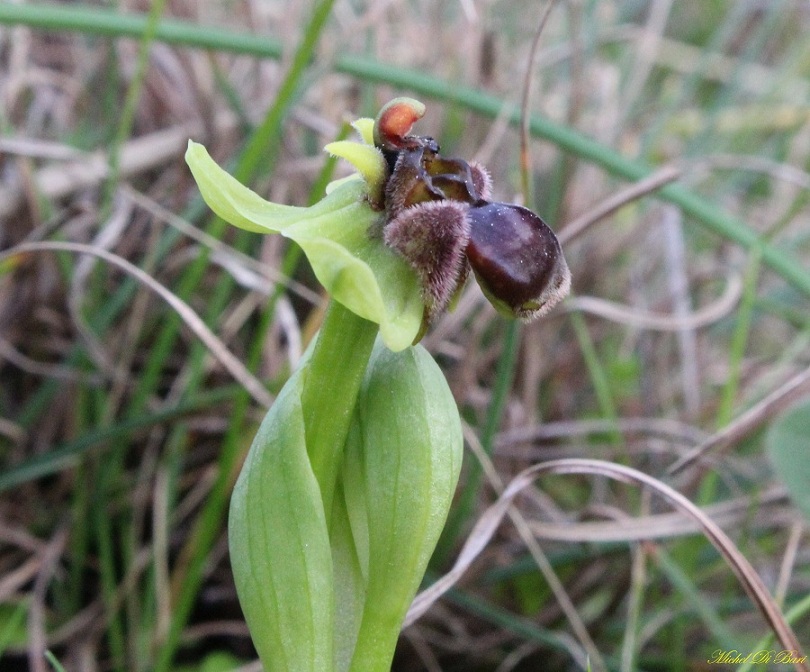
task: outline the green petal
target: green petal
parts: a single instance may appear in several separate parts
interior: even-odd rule
[[[375,120],[371,118],[360,118],[353,122],[351,125],[360,135],[362,139],[367,145],[374,145],[373,134]]]
[[[323,149],[334,156],[344,159],[353,165],[362,176],[370,189],[381,194],[386,171],[386,163],[380,150],[373,146],[345,140],[328,143]]]
[[[419,332],[424,309],[417,277],[404,260],[369,233],[378,222],[380,215],[372,210],[365,199],[366,189],[364,182],[359,178],[340,183],[322,200],[312,207],[303,208],[270,203],[240,183],[216,164],[201,145],[189,141],[186,159],[205,201],[216,214],[237,227],[253,232],[280,233],[299,244],[307,256],[317,278],[333,298],[361,317],[378,324],[385,344],[392,350],[399,351],[411,344]]]

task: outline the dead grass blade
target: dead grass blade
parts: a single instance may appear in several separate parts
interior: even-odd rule
[[[414,622],[443,594],[457,583],[466,570],[489,542],[515,497],[524,489],[533,484],[535,479],[544,474],[584,474],[601,476],[629,484],[650,488],[683,514],[693,519],[734,572],[746,592],[758,608],[785,650],[793,651],[797,659],[803,660],[799,641],[755,569],[721,528],[698,507],[687,498],[660,480],[629,467],[599,460],[570,458],[544,462],[527,469],[516,476],[495,503],[486,510],[475,525],[451,570],[431,587],[417,595],[406,618],[406,625]],[[793,667],[799,672],[810,672],[810,667],[804,662],[796,662]]]
[[[614,420],[597,419],[549,421],[538,424],[506,430],[496,435],[495,445],[500,455],[504,449],[514,444],[538,441],[544,441],[606,433],[616,428],[623,434],[638,434],[646,436],[663,438],[672,443],[692,446],[705,440],[710,436],[707,432],[693,425],[671,418],[632,416],[618,418]]]
[[[529,109],[532,92],[532,83],[534,78],[535,58],[539,45],[541,36],[557,0],[549,0],[540,19],[530,47],[528,61],[523,84],[523,90],[521,104],[520,163],[521,168],[522,190],[524,200],[528,203],[530,195],[531,171],[531,163],[529,153],[530,137],[529,118],[530,120]]]
[[[283,274],[274,268],[257,260],[196,227],[147,196],[127,185],[121,185],[121,191],[125,197],[151,214],[155,221],[163,221],[193,240],[209,249],[213,252],[211,259],[222,266],[239,284],[252,290],[260,292],[264,295],[270,295],[276,284],[283,285],[286,291],[297,295],[314,305],[325,304],[323,296],[303,284]]]
[[[569,543],[596,543],[634,542],[682,537],[701,533],[701,527],[694,519],[679,512],[668,512],[609,520],[573,522],[549,522],[533,520],[529,523],[535,536],[541,539]],[[706,506],[703,510],[705,514],[725,529],[737,529],[744,524],[750,530],[781,528],[790,527],[796,520],[796,511],[791,506],[784,487],[776,486],[763,491],[758,497],[756,511],[752,512],[751,497],[743,496]]]
[[[236,358],[187,303],[145,272],[122,257],[97,247],[79,243],[44,241],[23,243],[11,248],[0,254],[0,262],[8,260],[15,256],[46,251],[61,251],[92,255],[117,267],[159,295],[170,306],[224,367],[251,395],[261,406],[268,407],[272,404],[272,397],[261,382],[251,374],[238,358]]]
[[[727,278],[725,291],[717,300],[691,313],[668,315],[639,310],[607,300],[596,297],[586,296],[573,297],[566,302],[567,308],[589,313],[611,321],[620,323],[637,328],[659,331],[675,331],[692,330],[708,326],[727,316],[736,306],[742,294],[743,283],[740,277],[731,273]]]
[[[46,644],[46,595],[50,582],[58,568],[58,564],[68,539],[68,528],[63,526],[56,531],[41,557],[40,569],[34,583],[32,598],[29,609],[28,624],[29,641],[28,646],[28,657],[29,667],[32,672],[49,672],[45,662]]]
[[[166,128],[128,141],[121,148],[119,173],[122,178],[130,177],[162,165],[182,155],[186,148],[189,138],[201,138],[206,135],[204,125],[198,121]],[[58,161],[39,170],[33,175],[33,184],[37,193],[43,198],[52,201],[65,197],[79,190],[98,185],[110,175],[110,169],[106,149],[78,155],[80,158]],[[22,185],[13,183],[8,186],[0,184],[0,220],[10,217],[24,204],[26,193]],[[217,133],[225,133],[236,127],[237,120],[232,113],[222,113],[215,118],[214,127]]]
[[[810,367],[793,377],[758,403],[742,414],[738,418],[681,457],[667,469],[667,475],[675,474],[702,457],[706,453],[712,450],[718,450],[734,443],[761,425],[766,420],[791,404],[806,392],[810,382]]]
[[[644,196],[649,194],[678,179],[681,175],[681,170],[674,166],[664,166],[646,178],[637,182],[609,197],[588,211],[565,224],[557,234],[560,244],[564,246],[583,233],[591,226],[600,220],[614,213],[626,205]]]
[[[104,380],[104,376],[82,372],[69,366],[43,363],[30,358],[19,351],[8,341],[0,337],[0,358],[5,359],[19,369],[33,375],[53,378],[66,381],[91,385],[100,385]],[[0,434],[4,433],[2,425],[0,427]]]
[[[550,561],[540,546],[528,522],[517,507],[509,506],[507,514],[544,578],[570,625],[576,638],[569,650],[572,656],[585,667],[589,659],[592,672],[603,672],[608,669],[582,618]],[[503,483],[494,465],[472,429],[465,425],[465,437],[472,451],[481,464],[488,481],[499,495],[503,493],[504,488]]]

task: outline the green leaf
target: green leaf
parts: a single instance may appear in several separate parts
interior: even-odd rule
[[[352,526],[357,524],[357,517],[350,522],[347,502],[352,498],[344,490],[344,483],[339,481],[334,498],[330,530],[331,535],[334,576],[336,613],[334,638],[335,644],[336,672],[345,672],[349,670],[360,627],[366,593],[367,569],[360,566],[362,550],[357,548]],[[367,562],[367,548],[364,557]]]
[[[351,671],[388,671],[404,616],[419,586],[446,519],[459,476],[463,445],[460,419],[456,405],[442,372],[425,349],[418,345],[395,354],[377,343],[360,394],[347,444],[343,475],[344,491],[360,566],[368,579],[364,607]]]
[[[239,599],[255,645],[265,669],[281,672],[321,672],[334,669],[333,639],[334,599],[331,549],[319,487],[308,458],[305,441],[304,417],[300,402],[302,377],[300,369],[284,387],[261,425],[235,487],[231,503],[229,526],[230,555]]]
[[[295,241],[305,252],[317,278],[333,298],[361,317],[378,324],[385,343],[391,350],[398,351],[410,345],[417,336],[422,322],[424,307],[417,277],[407,264],[373,232],[379,228],[380,213],[373,211],[366,201],[366,185],[360,177],[342,182],[315,206],[303,208],[270,203],[237,181],[214,162],[202,145],[189,142],[186,159],[205,201],[217,215],[236,226],[252,232],[279,233]]]
[[[792,500],[808,519],[810,516],[810,449],[810,400],[805,400],[778,417],[770,427],[766,437],[767,453],[776,474],[785,485]]]

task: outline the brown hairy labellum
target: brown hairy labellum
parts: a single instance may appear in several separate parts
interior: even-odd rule
[[[459,284],[459,280],[466,262],[464,255],[470,236],[470,223],[467,217],[468,205],[457,201],[446,200],[425,202],[405,210],[384,228],[384,242],[408,260],[419,276],[425,293],[428,314],[433,315],[445,309],[450,302]]]
[[[545,313],[567,294],[570,288],[570,274],[557,238],[549,227],[535,213],[521,206],[499,203],[490,203],[470,209],[468,216],[471,226],[466,255],[482,289],[497,307],[525,319],[536,317]]]
[[[566,295],[570,288],[570,273],[555,233],[535,213],[521,206],[491,201],[491,180],[484,166],[455,158],[441,157],[437,143],[432,138],[408,134],[412,126],[424,113],[424,106],[412,99],[398,98],[385,106],[375,122],[374,139],[389,165],[390,173],[385,189],[385,219],[383,234],[385,243],[400,254],[417,273],[422,285],[428,321],[447,307],[463,286],[471,267],[485,295],[500,312],[523,319],[530,319],[546,313]]]

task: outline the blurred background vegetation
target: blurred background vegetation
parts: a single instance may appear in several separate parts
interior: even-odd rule
[[[126,3],[0,4],[0,670],[28,670],[259,670],[229,574],[225,520],[229,490],[266,406],[245,388],[257,377],[273,396],[318,328],[324,301],[305,261],[284,241],[232,231],[204,208],[182,157],[188,137],[203,142],[229,170],[272,200],[301,205],[319,199],[328,181],[347,172],[320,150],[394,95],[415,95],[429,105],[418,132],[439,138],[444,154],[477,159],[491,168],[498,200],[521,201],[519,120],[526,68],[534,60],[530,105],[531,206],[561,235],[573,278],[573,296],[549,316],[530,325],[511,324],[498,317],[471,282],[455,311],[438,321],[424,341],[446,373],[466,423],[468,451],[455,506],[428,580],[446,573],[476,519],[498,493],[489,459],[503,483],[525,467],[557,456],[595,457],[633,466],[676,488],[722,524],[786,611],[803,645],[810,646],[810,547],[806,526],[810,477],[810,409],[785,410],[810,390],[810,82],[810,4],[805,0],[560,0],[533,54],[531,45],[546,3],[498,0],[134,1]],[[715,650],[769,648],[768,628],[724,562],[695,525],[635,488],[581,476],[543,477],[515,503],[535,545],[508,520],[455,588],[402,635],[395,670],[584,670],[634,670],[702,670]],[[218,337],[205,343],[189,325],[189,308]],[[235,375],[220,364],[229,352],[247,366]]]

